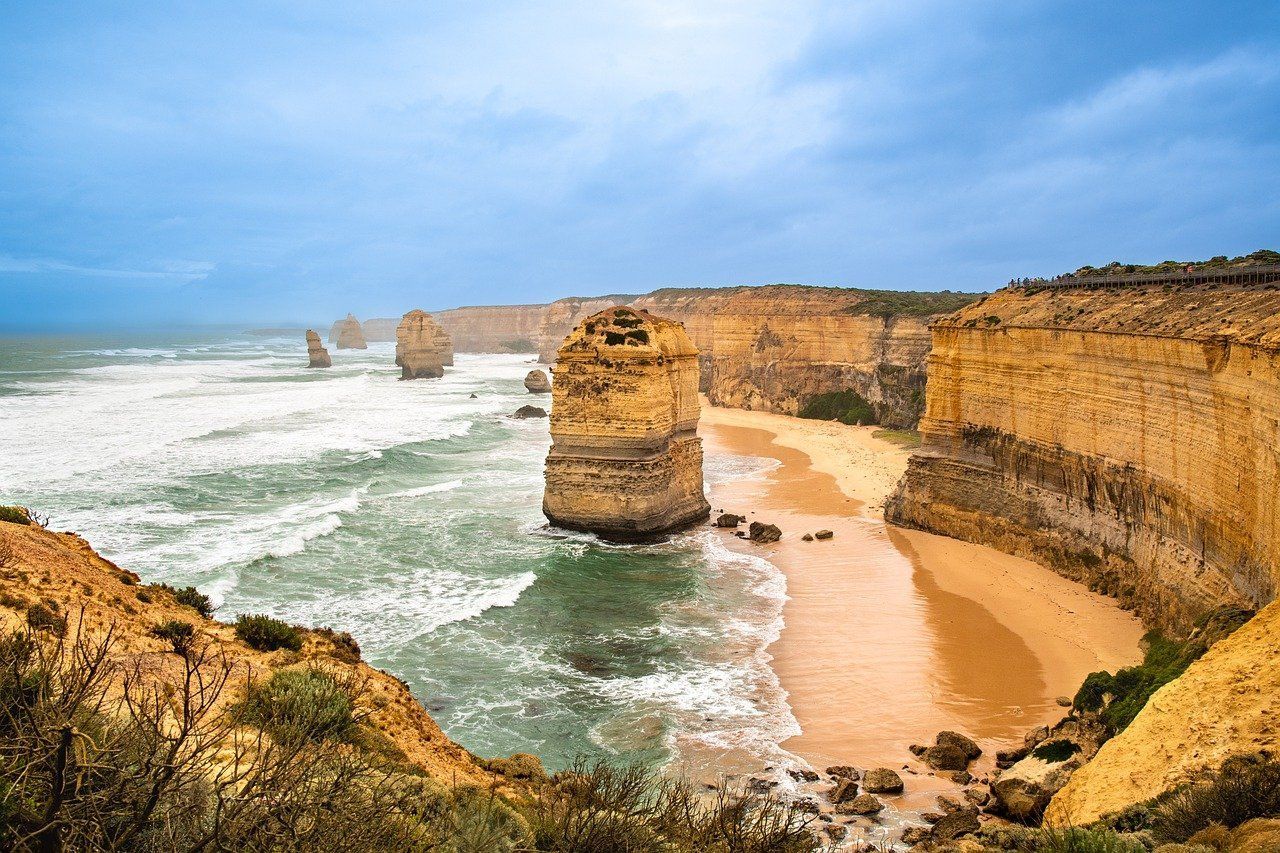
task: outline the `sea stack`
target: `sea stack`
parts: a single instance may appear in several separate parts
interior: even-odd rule
[[[440,350],[442,339],[448,339],[429,313],[416,309],[404,314],[396,332],[396,362],[402,369],[401,379],[438,378],[443,376],[443,354]]]
[[[551,384],[549,378],[545,372],[539,369],[535,369],[528,372],[525,378],[524,385],[529,393],[545,394],[551,392]]]
[[[341,325],[336,343],[337,349],[367,349],[367,344],[360,323],[354,315],[349,313]]]
[[[699,416],[697,352],[681,324],[640,310],[616,306],[585,319],[567,337],[557,353],[549,424],[553,442],[546,464],[543,512],[553,524],[569,529],[591,531],[609,539],[642,540],[707,519],[711,510],[703,494],[702,449],[696,430]]]
[[[308,368],[328,368],[332,366],[332,360],[327,350],[322,344],[318,334],[313,330],[307,330],[306,338],[309,362]]]

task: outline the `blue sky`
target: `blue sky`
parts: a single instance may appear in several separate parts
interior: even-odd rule
[[[756,0],[539,2],[6,3],[0,14],[0,327],[193,321],[318,322],[351,310],[370,317],[458,305],[547,301],[564,295],[771,282],[916,289],[990,289],[1014,276],[1057,273],[1087,263],[1195,258],[1280,247],[1280,4],[1273,2],[821,2]]]

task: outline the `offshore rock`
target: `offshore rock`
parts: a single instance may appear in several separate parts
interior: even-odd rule
[[[338,333],[336,344],[338,349],[367,349],[367,344],[360,323],[354,315],[349,313],[342,323]]]
[[[416,308],[404,315],[397,329],[396,338],[397,363],[402,369],[402,379],[437,378],[444,376],[443,354],[441,347],[443,332],[429,314]]]
[[[552,388],[551,431],[553,442],[547,460],[543,511],[552,524],[571,529],[591,531],[612,539],[644,539],[707,519],[711,509],[703,494],[702,447],[696,432],[699,415],[697,351],[678,323],[622,306],[603,311],[582,322],[565,340],[558,352]]]
[[[306,338],[309,362],[308,368],[328,368],[332,366],[332,360],[327,350],[322,344],[318,334],[313,330],[308,329],[306,333]]]
[[[518,408],[511,417],[518,419],[543,418],[548,417],[548,413],[542,408],[528,405],[525,405]]]
[[[526,390],[530,393],[534,393],[543,394],[551,392],[551,384],[549,378],[545,372],[539,369],[535,369],[528,372],[525,378],[524,383]]]

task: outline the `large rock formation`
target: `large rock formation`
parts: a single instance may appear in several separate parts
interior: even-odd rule
[[[568,297],[557,300],[544,307],[539,325],[538,334],[539,361],[551,364],[556,361],[558,351],[567,336],[587,317],[615,306],[628,304],[637,297],[633,294],[616,294],[596,297]]]
[[[327,349],[323,346],[317,333],[310,329],[306,331],[306,338],[309,361],[308,368],[327,368],[332,366],[332,361]]]
[[[697,391],[697,351],[679,323],[625,307],[615,307],[586,319],[563,341],[553,373],[551,427],[553,443],[547,459],[544,513],[556,525],[622,539],[645,538],[708,518],[710,509],[703,493],[701,442],[696,433],[699,411]]]
[[[550,393],[551,389],[550,379],[544,371],[536,369],[528,372],[524,381],[524,386],[529,393],[536,393],[541,394]]]
[[[1280,568],[1280,456],[1276,452],[1280,414],[1280,294],[1269,285],[1146,286],[1117,289],[1009,289],[960,311],[934,327],[922,445],[885,513],[894,522],[989,545],[1044,563],[1059,573],[1117,597],[1152,626],[1181,631],[1211,608],[1232,605],[1258,609],[1274,598]]]
[[[359,324],[366,342],[386,342],[395,340],[395,334],[400,318],[372,318]],[[336,342],[346,319],[337,321],[331,326],[328,336],[328,340],[331,344]]]
[[[1202,771],[1219,767],[1226,758],[1263,752],[1275,756],[1280,752],[1280,604],[1276,601],[1228,637],[1216,643],[1180,677],[1159,689],[1127,728],[1102,746],[1094,759],[1080,768],[1051,802],[1045,818],[1051,824],[1081,826],[1195,778]]]
[[[396,342],[396,362],[402,369],[402,379],[437,378],[444,376],[444,353],[441,348],[447,337],[429,314],[419,309],[414,309],[404,315],[397,329]]]
[[[348,314],[343,321],[337,337],[336,344],[338,349],[367,349],[367,344],[360,323],[353,314]]]
[[[488,306],[466,307],[435,312],[434,318],[452,339],[454,349],[459,352],[490,353],[516,352],[531,353],[538,351],[539,331],[547,305],[516,305],[512,306]]]

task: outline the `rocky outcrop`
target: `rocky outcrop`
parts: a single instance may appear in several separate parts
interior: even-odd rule
[[[442,344],[443,333],[430,315],[416,308],[404,315],[397,329],[396,342],[396,362],[402,369],[401,379],[438,378],[444,375]]]
[[[336,343],[338,349],[367,349],[367,344],[360,323],[353,314],[348,314],[342,323],[337,336]]]
[[[703,494],[701,442],[696,433],[699,411],[697,391],[697,352],[680,324],[642,311],[619,307],[603,311],[582,322],[565,340],[558,352],[552,388],[551,431],[553,443],[547,459],[543,512],[554,525],[621,539],[642,539],[707,519],[711,510]]]
[[[1054,825],[1084,825],[1104,815],[1146,800],[1221,765],[1228,757],[1261,753],[1280,755],[1280,616],[1280,602],[1274,602],[1225,639],[1218,641],[1181,676],[1155,693],[1128,727],[1103,745],[1094,759],[1077,771],[1053,799],[1045,816]]]
[[[400,318],[370,318],[359,325],[366,342],[386,342],[395,340],[395,334]],[[337,321],[331,326],[328,336],[328,342],[336,344],[346,319]]]
[[[559,350],[565,340],[585,318],[615,306],[626,305],[637,297],[633,294],[616,294],[596,297],[570,297],[559,299],[544,307],[539,324],[537,341],[540,362],[554,364]]]
[[[537,353],[540,328],[547,305],[514,305],[465,307],[436,312],[432,315],[452,339],[454,349],[459,352],[490,353],[517,352]],[[563,339],[563,333],[556,343]]]
[[[548,417],[548,413],[542,408],[528,405],[525,405],[518,408],[511,416],[516,419],[536,419]]]
[[[1276,453],[1280,400],[1280,293],[1266,286],[1211,285],[1062,290],[1009,288],[934,325],[922,446],[885,511],[890,521],[984,544],[1044,563],[1068,577],[1117,597],[1152,626],[1181,633],[1203,614],[1220,606],[1261,607],[1274,598],[1280,561],[1280,457]]]
[[[309,363],[308,368],[327,368],[332,366],[332,361],[327,349],[323,346],[317,333],[312,330],[307,330],[306,335]]]
[[[550,379],[544,371],[536,369],[528,372],[524,381],[524,386],[529,393],[545,394],[551,392],[551,386]]]
[[[784,285],[713,289],[664,289],[636,299],[632,305],[682,321],[701,354],[701,388],[715,405],[795,415],[813,398],[826,393],[853,390],[870,402],[881,424],[912,429],[923,410],[926,356],[930,347],[929,322],[978,297],[953,293],[907,293]]]

